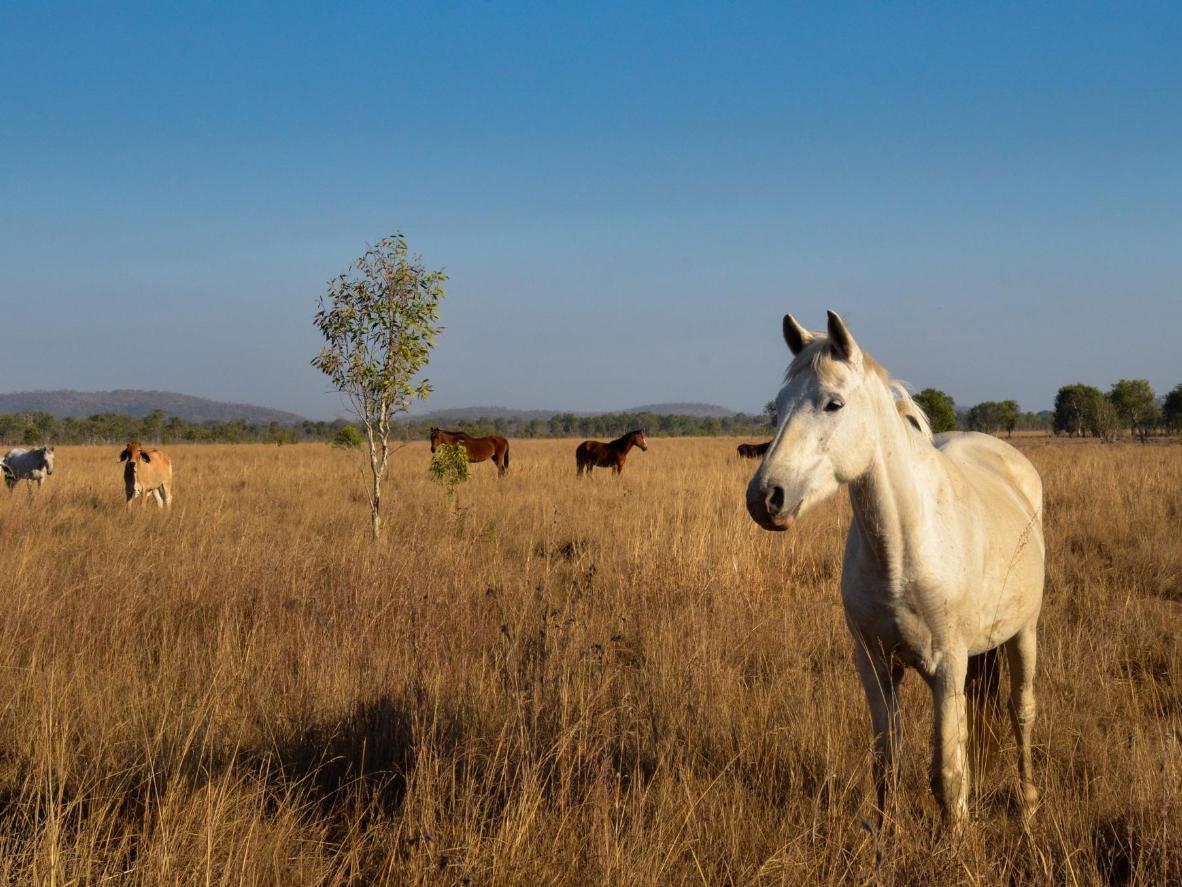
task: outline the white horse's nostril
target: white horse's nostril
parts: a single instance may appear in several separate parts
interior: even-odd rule
[[[783,488],[777,485],[770,490],[765,500],[769,513],[774,516],[778,515],[784,507],[784,492]]]

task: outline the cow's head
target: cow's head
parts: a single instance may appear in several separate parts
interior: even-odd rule
[[[151,460],[148,452],[143,450],[139,441],[132,441],[127,443],[119,458],[119,462],[128,461],[130,465],[140,461],[149,464]]]
[[[139,441],[132,441],[127,443],[118,460],[127,463],[124,468],[124,478],[126,490],[130,498],[140,485],[137,476],[138,465],[141,461],[146,463],[151,461],[148,454],[144,452]]]

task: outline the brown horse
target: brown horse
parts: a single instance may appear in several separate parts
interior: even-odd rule
[[[585,472],[590,475],[593,467],[610,467],[616,475],[620,474],[627,456],[633,446],[637,446],[643,451],[647,451],[647,443],[642,430],[634,430],[609,443],[590,440],[582,442],[576,449],[577,472],[580,477]]]
[[[509,467],[509,443],[506,438],[496,435],[475,438],[461,431],[446,431],[433,427],[430,432],[431,452],[434,453],[438,445],[458,443],[464,447],[470,463],[482,462],[491,458],[497,466],[499,475],[503,475]]]
[[[759,458],[763,456],[770,445],[771,441],[757,444],[744,443],[737,446],[737,451],[739,456],[743,458]]]

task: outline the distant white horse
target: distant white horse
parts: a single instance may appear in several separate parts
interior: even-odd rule
[[[35,482],[39,488],[43,485],[45,478],[53,474],[54,468],[54,447],[41,447],[36,449],[14,448],[7,452],[0,464],[5,482],[11,493],[22,479],[27,481],[29,490]]]
[[[991,436],[974,433],[932,434],[923,413],[900,386],[857,344],[836,312],[828,312],[828,335],[809,333],[787,314],[782,332],[794,357],[777,400],[779,429],[747,492],[747,509],[760,527],[786,531],[800,515],[848,484],[854,515],[845,550],[841,588],[846,621],[855,639],[855,660],[871,713],[875,741],[874,772],[880,822],[889,779],[896,771],[895,749],[900,727],[897,691],[906,665],[916,669],[932,689],[934,715],[932,785],[947,820],[959,820],[966,816],[968,795],[966,675],[970,658],[1001,647],[1007,655],[1012,682],[1010,712],[1017,743],[1021,798],[1028,810],[1039,798],[1031,773],[1031,728],[1035,713],[1036,628],[1045,583],[1041,480],[1032,464],[1014,448]]]

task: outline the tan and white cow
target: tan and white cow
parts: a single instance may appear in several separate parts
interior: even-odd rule
[[[120,456],[120,462],[126,462],[124,469],[124,481],[127,507],[130,507],[136,496],[142,495],[141,506],[146,505],[149,496],[154,498],[158,507],[171,507],[172,497],[171,489],[172,477],[171,460],[160,449],[144,450],[139,441],[132,441],[127,444]]]

